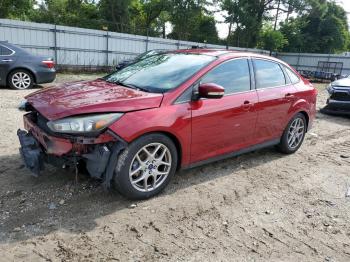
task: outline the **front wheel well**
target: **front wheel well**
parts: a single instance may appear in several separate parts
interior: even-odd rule
[[[181,166],[182,154],[182,147],[180,142],[178,138],[173,134],[169,132],[165,131],[152,131],[154,132],[145,133],[140,136],[139,136],[136,138],[134,140],[146,135],[155,134],[161,134],[166,136],[171,139],[174,144],[176,148],[178,157],[177,168],[178,170]]]
[[[34,83],[36,83],[36,77],[35,75],[30,69],[21,67],[17,67],[12,69],[11,70],[7,75],[7,84],[9,81],[9,77],[14,71],[21,70],[25,71],[31,74],[32,78],[33,76]]]

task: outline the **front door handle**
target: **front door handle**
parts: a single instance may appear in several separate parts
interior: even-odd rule
[[[0,61],[5,62],[12,62],[14,60],[10,59],[3,59]]]
[[[249,110],[253,105],[254,104],[250,103],[251,102],[247,100],[243,102],[245,103],[242,104],[242,108],[245,110]]]

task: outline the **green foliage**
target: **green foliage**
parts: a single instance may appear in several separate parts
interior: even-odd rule
[[[35,0],[0,0],[0,18],[19,19],[47,23],[113,31],[200,42],[218,43],[242,47],[258,47],[274,51],[336,53],[344,51],[350,48],[350,38],[346,11],[333,0],[44,0],[36,2]],[[229,31],[226,39],[219,39],[214,16],[215,11],[222,12]],[[278,25],[273,27],[264,27],[263,24]],[[282,23],[278,24],[282,17],[287,18]],[[171,33],[166,31],[171,28]]]
[[[262,49],[273,51],[281,51],[284,46],[288,43],[288,41],[285,37],[282,32],[274,30],[270,25],[269,27],[263,28],[263,29],[260,34],[260,38],[258,43],[258,47]]]
[[[93,23],[90,21],[95,21],[98,17],[98,11],[96,5],[93,4],[86,1],[78,0],[44,0],[37,10],[32,14],[31,19],[32,21],[44,23],[50,23],[62,25],[73,26],[87,28],[100,29],[99,24]]]
[[[343,8],[339,6],[334,2],[329,2],[325,0],[308,0],[307,12],[304,11],[301,15],[296,18],[282,24],[280,30],[288,40],[288,44],[285,46],[284,51],[299,52],[334,53],[346,51],[349,45],[349,33],[346,13]]]
[[[33,8],[35,1],[36,0],[0,0],[0,18],[8,18],[15,19],[28,20],[28,18],[31,14],[33,12]]]
[[[216,31],[215,21],[211,13],[207,8],[212,3],[206,0],[171,0],[170,21],[174,27],[170,36],[172,38],[184,40],[204,42],[207,41],[207,42],[216,43],[218,39],[217,30]]]

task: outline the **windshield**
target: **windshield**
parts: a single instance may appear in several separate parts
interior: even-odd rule
[[[181,84],[198,71],[215,59],[215,57],[204,55],[177,53],[165,53],[148,57],[111,74],[104,77],[104,80],[111,82],[128,86],[151,92],[165,92],[175,88]]]
[[[137,56],[136,55],[135,61],[146,58],[150,56],[155,55],[158,53],[156,50],[150,50],[152,51],[148,51],[141,54]]]

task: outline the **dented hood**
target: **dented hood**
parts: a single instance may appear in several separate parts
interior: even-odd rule
[[[150,93],[137,90],[107,82],[101,79],[91,81],[82,81],[58,85],[53,87],[40,90],[31,94],[26,97],[27,101],[39,112],[45,117],[50,120],[54,120],[74,115],[93,113],[112,112],[124,112],[140,110],[159,107],[162,101],[163,95],[158,93]]]

